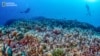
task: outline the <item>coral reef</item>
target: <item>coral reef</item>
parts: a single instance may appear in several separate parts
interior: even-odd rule
[[[61,20],[57,19],[53,19],[42,17],[35,17],[37,18],[19,20],[10,20],[4,25],[6,26],[0,27],[0,44],[2,44],[2,46],[0,46],[1,50],[0,48],[0,56],[1,54],[3,55],[7,55],[9,56],[9,53],[7,52],[5,52],[10,50],[10,53],[11,51],[10,55],[15,56],[22,56],[20,55],[27,56],[98,56],[96,55],[100,56],[100,33],[99,29],[100,27],[97,28],[89,24],[84,22],[80,22],[76,20],[67,20],[63,19]],[[8,47],[9,48],[5,51],[6,47]]]
[[[59,49],[54,49],[52,53],[53,56],[63,56],[64,52],[63,50],[58,48]]]

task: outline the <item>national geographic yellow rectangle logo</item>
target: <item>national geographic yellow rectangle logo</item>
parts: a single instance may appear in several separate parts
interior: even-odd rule
[[[17,4],[13,2],[2,2],[2,7],[14,6],[17,6]]]

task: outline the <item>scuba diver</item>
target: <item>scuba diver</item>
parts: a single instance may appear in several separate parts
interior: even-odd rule
[[[87,11],[87,15],[90,16],[91,16],[91,13],[90,8],[88,4],[85,5],[87,6],[85,6]]]
[[[30,8],[28,8],[24,11],[19,12],[21,13],[29,13],[30,12]]]

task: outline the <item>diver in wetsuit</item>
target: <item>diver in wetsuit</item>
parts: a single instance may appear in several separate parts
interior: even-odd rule
[[[90,8],[88,4],[86,4],[87,15],[90,16],[91,16],[91,13]]]
[[[30,12],[30,8],[28,8],[24,11],[19,12],[21,13],[29,13]]]

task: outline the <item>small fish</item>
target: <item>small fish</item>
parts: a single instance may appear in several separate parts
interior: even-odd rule
[[[24,11],[20,12],[21,13],[29,13],[30,12],[30,8],[28,8]]]
[[[87,13],[90,17],[91,15],[91,13],[90,8],[88,4],[86,4]]]

